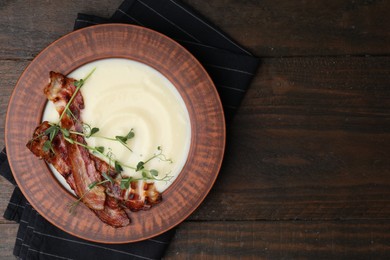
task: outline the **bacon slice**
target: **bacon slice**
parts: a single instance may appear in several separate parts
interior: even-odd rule
[[[54,154],[52,151],[43,149],[45,142],[49,140],[49,137],[44,132],[52,126],[46,121],[43,121],[35,130],[32,139],[27,143],[27,147],[31,150],[31,152],[39,158],[44,160],[48,163],[52,164],[61,175],[65,178],[67,182],[74,191],[75,189],[75,184],[73,176],[71,173],[71,169],[70,164],[66,142],[61,133],[58,133],[53,140],[52,150],[54,150]]]
[[[111,177],[115,179],[118,174],[112,166],[111,166],[107,163],[101,159],[95,156],[92,156],[93,161],[94,160],[96,168],[100,173],[105,173]]]
[[[93,160],[91,160],[89,152],[84,148],[76,144],[68,144],[69,157],[71,164],[72,174],[76,184],[76,188],[75,191],[78,196],[82,197],[82,201],[90,208],[94,210],[104,210],[104,205],[106,198],[104,186],[98,185],[91,189],[88,187],[95,182],[100,182],[101,178],[95,167]],[[80,138],[77,138],[80,142]]]
[[[129,217],[126,213],[120,206],[118,202],[115,198],[108,196],[106,198],[105,205],[104,209],[99,211],[94,211],[101,221],[114,227],[123,227],[129,225],[131,221]]]
[[[62,114],[66,106],[69,102],[76,89],[75,80],[71,78],[68,78],[61,74],[51,71],[50,74],[50,81],[48,85],[44,88],[44,93],[48,99],[48,100],[52,101],[59,115]],[[63,128],[80,131],[83,129],[73,129],[76,127],[83,127],[79,123],[80,115],[81,111],[84,107],[84,101],[80,91],[75,96],[72,102],[69,107],[69,109],[72,113],[74,117],[73,118],[67,113],[65,113],[61,121],[61,124]]]
[[[160,203],[162,200],[162,195],[158,192],[154,183],[150,183],[139,181],[133,181],[130,185],[129,189],[124,190],[120,188],[120,183],[116,182],[112,184],[107,184],[106,187],[107,187],[106,191],[107,195],[113,197],[120,202],[121,206],[132,211],[146,210],[150,209],[154,205]]]
[[[77,144],[66,143],[70,165],[75,183],[76,183],[75,190],[76,193],[88,207],[94,210],[103,210],[106,197],[104,187],[98,186],[91,190],[88,188],[92,183],[101,181],[101,174],[96,170],[94,162],[90,157],[89,151],[85,148]],[[59,115],[63,113],[66,106],[69,102],[76,89],[74,79],[70,79],[59,73],[54,72],[50,72],[50,83],[45,87],[44,92],[49,100],[52,101]],[[78,92],[69,107],[72,115],[65,113],[61,119],[61,126],[66,129],[80,131],[82,130],[82,126],[79,120],[81,111],[84,107],[84,102],[81,93]],[[72,134],[71,139],[75,140],[79,143],[86,144],[84,138],[78,135]]]

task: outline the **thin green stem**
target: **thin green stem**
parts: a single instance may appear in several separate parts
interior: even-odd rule
[[[76,88],[75,92],[74,92],[69,101],[66,105],[64,110],[63,110],[59,119],[60,123],[62,119],[66,112],[69,108],[69,107],[73,101],[78,92],[84,84],[84,83],[92,74],[96,69],[95,67],[85,78],[79,81],[80,82]]]

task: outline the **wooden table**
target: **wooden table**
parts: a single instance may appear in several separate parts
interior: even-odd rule
[[[186,0],[193,7],[262,59],[262,63],[240,108],[228,130],[228,144],[224,164],[214,188],[199,209],[180,225],[166,256],[167,259],[186,259],[258,258],[281,259],[302,258],[347,259],[390,258],[390,1],[345,0],[315,1],[264,0],[258,1],[212,0],[208,1]],[[81,12],[109,17],[123,0],[99,1],[87,0],[51,1],[15,0],[0,2],[0,147],[4,145],[4,124],[7,104],[13,88],[22,71],[43,48],[56,39],[72,30],[76,13]],[[0,217],[0,259],[14,259],[12,252],[18,225]],[[13,188],[4,178],[0,177],[0,212],[4,212]]]

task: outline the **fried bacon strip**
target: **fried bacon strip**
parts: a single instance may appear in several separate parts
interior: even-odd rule
[[[104,209],[99,211],[95,210],[94,212],[98,217],[101,221],[114,227],[122,227],[126,226],[130,224],[130,218],[123,208],[121,208],[117,200],[116,199],[109,196],[106,196],[105,205],[104,204]]]
[[[112,197],[116,199],[120,204],[123,208],[128,209],[133,212],[141,210],[146,210],[150,209],[154,205],[159,203],[162,201],[162,197],[155,187],[154,183],[148,183],[134,181],[130,183],[130,188],[125,190],[120,188],[120,183],[116,182],[112,184],[110,183],[106,185],[107,189],[106,190],[107,195]]]
[[[93,161],[90,157],[91,155],[87,149],[77,144],[66,143],[68,154],[68,161],[72,170],[72,174],[75,182],[75,191],[78,196],[82,197],[82,201],[90,208],[94,210],[103,210],[106,197],[103,185],[90,190],[88,186],[95,182],[99,182],[102,180],[101,175],[96,169]],[[49,100],[52,101],[59,115],[63,115],[60,122],[62,127],[69,130],[78,131],[82,131],[82,126],[80,122],[80,113],[84,106],[84,102],[81,93],[78,92],[69,107],[72,115],[63,112],[66,106],[75,92],[76,88],[74,84],[74,79],[67,78],[61,74],[53,72],[50,72],[50,83],[45,87],[44,92]],[[75,134],[71,134],[71,138],[79,143],[86,144],[84,138]]]
[[[112,166],[92,154],[80,144],[87,145],[84,139],[81,135],[70,134],[69,138],[74,141],[72,143],[66,140],[61,131],[58,132],[52,141],[51,149],[44,149],[45,142],[49,140],[49,134],[47,131],[51,126],[46,120],[36,128],[33,134],[33,138],[27,143],[27,147],[39,158],[53,165],[56,169],[66,180],[70,186],[81,199],[83,203],[87,206],[105,223],[114,227],[122,227],[130,224],[130,212],[149,209],[162,200],[161,194],[157,190],[154,183],[147,183],[134,181],[130,184],[130,188],[125,190],[121,190],[118,174]],[[80,118],[81,111],[84,107],[84,102],[80,91],[71,99],[76,90],[74,79],[68,78],[61,74],[54,72],[50,72],[50,83],[45,87],[44,92],[48,99],[53,102],[58,113],[61,115],[69,102],[71,101],[69,108],[70,113],[64,113],[61,119],[61,127],[67,130],[81,132],[83,127]],[[114,179],[113,183],[109,182],[89,188],[91,184],[101,182],[103,172],[109,175]]]
[[[75,190],[75,186],[73,175],[71,174],[71,170],[69,158],[67,148],[66,142],[61,133],[58,133],[53,140],[53,146],[54,154],[52,151],[43,149],[45,142],[49,140],[49,137],[45,133],[46,130],[50,128],[51,125],[46,120],[36,128],[34,132],[33,137],[27,144],[27,146],[33,154],[37,156],[38,158],[43,159],[48,163],[52,164],[56,169],[65,179],[72,189]]]

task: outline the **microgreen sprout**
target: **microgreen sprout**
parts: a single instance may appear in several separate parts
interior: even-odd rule
[[[59,121],[60,122],[65,114],[66,114],[68,110],[72,113],[69,109],[69,108],[73,101],[76,95],[79,91],[86,81],[93,73],[96,69],[95,67],[84,79],[80,79],[80,80],[74,82],[74,86],[76,87],[75,91],[66,105],[63,111],[60,116]]]

